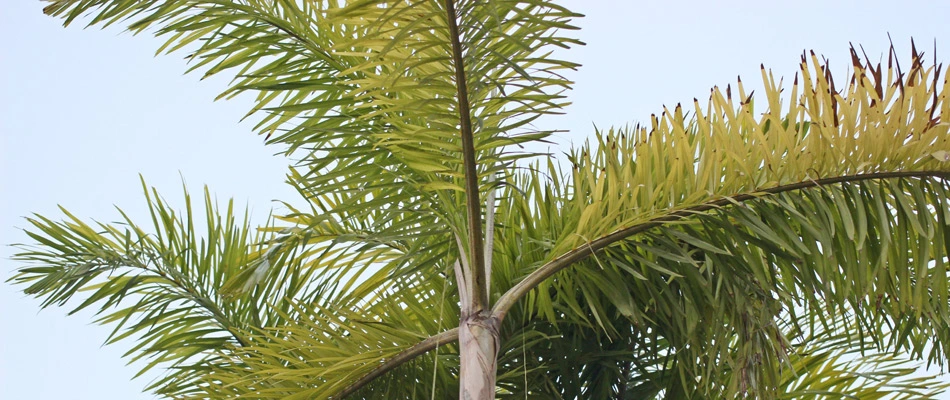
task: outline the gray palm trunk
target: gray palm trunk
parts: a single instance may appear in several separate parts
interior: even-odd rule
[[[460,377],[461,381],[460,400],[485,400],[494,399],[497,364],[497,357],[500,345],[500,337],[499,332],[500,320],[495,317],[488,311],[481,311],[473,314],[463,315],[460,325],[459,338],[461,361]]]

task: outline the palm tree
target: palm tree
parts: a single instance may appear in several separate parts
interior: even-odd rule
[[[12,280],[47,306],[76,301],[75,310],[98,306],[99,323],[114,327],[109,343],[135,336],[131,357],[168,370],[146,389],[169,398],[448,398],[695,398],[847,396],[931,398],[947,386],[909,376],[908,361],[923,358],[942,366],[949,348],[950,156],[948,77],[914,50],[906,72],[891,51],[886,70],[852,50],[853,76],[841,89],[815,54],[806,55],[785,99],[782,83],[763,68],[764,93],[755,98],[741,86],[712,90],[709,100],[667,109],[644,125],[596,132],[590,143],[570,151],[563,164],[524,149],[552,133],[533,129],[535,119],[561,110],[571,83],[560,74],[578,65],[557,59],[554,49],[580,44],[565,35],[578,15],[549,1],[380,1],[57,0],[44,10],[69,22],[88,14],[94,24],[126,23],[133,33],[152,29],[169,40],[159,51],[187,51],[193,70],[234,73],[235,79],[222,98],[249,91],[257,94],[258,131],[295,161],[287,178],[307,203],[255,228],[229,204],[219,207],[205,191],[203,212],[193,211],[187,190],[185,210],[177,212],[143,182],[152,225],[145,228],[124,215],[121,224],[89,224],[66,212],[63,221],[35,215],[16,259],[24,265]]]

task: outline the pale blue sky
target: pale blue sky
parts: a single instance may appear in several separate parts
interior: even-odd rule
[[[59,21],[41,15],[42,4],[34,1],[8,1],[0,12],[0,105],[0,244],[23,242],[24,217],[34,212],[58,218],[57,203],[79,216],[112,222],[117,216],[112,205],[118,205],[140,221],[147,221],[137,176],[141,173],[174,204],[180,204],[181,176],[194,194],[206,183],[221,200],[233,197],[250,209],[259,222],[268,215],[273,199],[294,199],[294,192],[282,183],[286,160],[272,155],[277,149],[263,147],[261,138],[251,133],[252,124],[237,122],[251,103],[246,99],[213,103],[213,98],[227,83],[226,78],[200,82],[197,75],[184,75],[183,54],[153,57],[158,41],[146,35],[134,37],[117,28],[82,30],[80,24],[63,30]],[[588,16],[578,23],[585,29],[577,35],[589,45],[572,50],[568,57],[585,65],[574,77],[577,83],[567,115],[543,121],[544,126],[571,130],[557,139],[562,144],[582,142],[592,132],[592,124],[603,127],[645,120],[663,105],[706,98],[710,86],[733,83],[739,74],[750,89],[757,87],[760,63],[791,79],[803,49],[812,49],[832,60],[833,73],[843,76],[849,63],[848,43],[863,44],[871,58],[886,52],[889,31],[905,60],[911,35],[932,61],[935,38],[938,59],[950,62],[950,6],[944,1],[678,1],[660,2],[571,0],[563,3]],[[130,343],[101,347],[108,330],[91,324],[89,312],[67,318],[62,308],[38,312],[37,303],[4,284],[0,286],[0,399],[148,399],[141,391],[150,377],[129,381],[137,370],[119,357]],[[0,254],[2,277],[7,279],[16,266],[8,260],[14,249],[1,247]]]

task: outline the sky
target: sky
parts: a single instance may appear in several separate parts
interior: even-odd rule
[[[296,193],[282,182],[288,162],[252,132],[253,123],[239,121],[252,104],[249,98],[214,102],[214,97],[228,85],[226,76],[200,81],[197,74],[185,75],[184,53],[154,56],[160,41],[146,34],[132,36],[119,27],[82,29],[82,23],[64,29],[59,21],[43,15],[38,1],[9,1],[0,13],[0,106],[0,245],[0,277],[9,278],[18,264],[9,260],[15,249],[5,245],[26,242],[23,217],[36,213],[59,219],[58,204],[85,220],[116,221],[116,205],[139,221],[148,222],[138,175],[160,190],[172,204],[180,205],[182,182],[196,195],[205,184],[221,203],[230,198],[247,207],[256,221],[264,222],[276,199],[296,200]],[[561,3],[586,15],[577,36],[588,45],[570,50],[564,56],[584,66],[570,75],[576,83],[566,115],[549,118],[538,124],[569,131],[558,135],[551,151],[562,151],[589,138],[595,126],[602,128],[645,121],[664,106],[708,97],[710,86],[730,84],[741,74],[748,91],[758,87],[761,64],[791,81],[803,50],[809,49],[830,59],[833,73],[843,80],[849,64],[848,43],[861,44],[872,58],[886,57],[889,33],[905,62],[912,36],[931,62],[935,45],[938,60],[950,62],[950,6],[943,1],[679,1],[655,2],[590,0],[572,0]],[[139,369],[120,358],[133,342],[102,346],[109,329],[92,324],[92,314],[85,312],[66,317],[67,308],[52,308],[38,312],[39,300],[25,297],[9,284],[0,284],[0,399],[150,399],[141,391],[156,374],[131,379]]]

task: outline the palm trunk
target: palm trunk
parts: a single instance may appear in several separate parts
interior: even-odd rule
[[[460,324],[459,339],[461,360],[460,381],[460,400],[493,400],[495,396],[495,385],[500,336],[499,329],[499,320],[491,315],[491,311],[482,311],[463,316]]]

